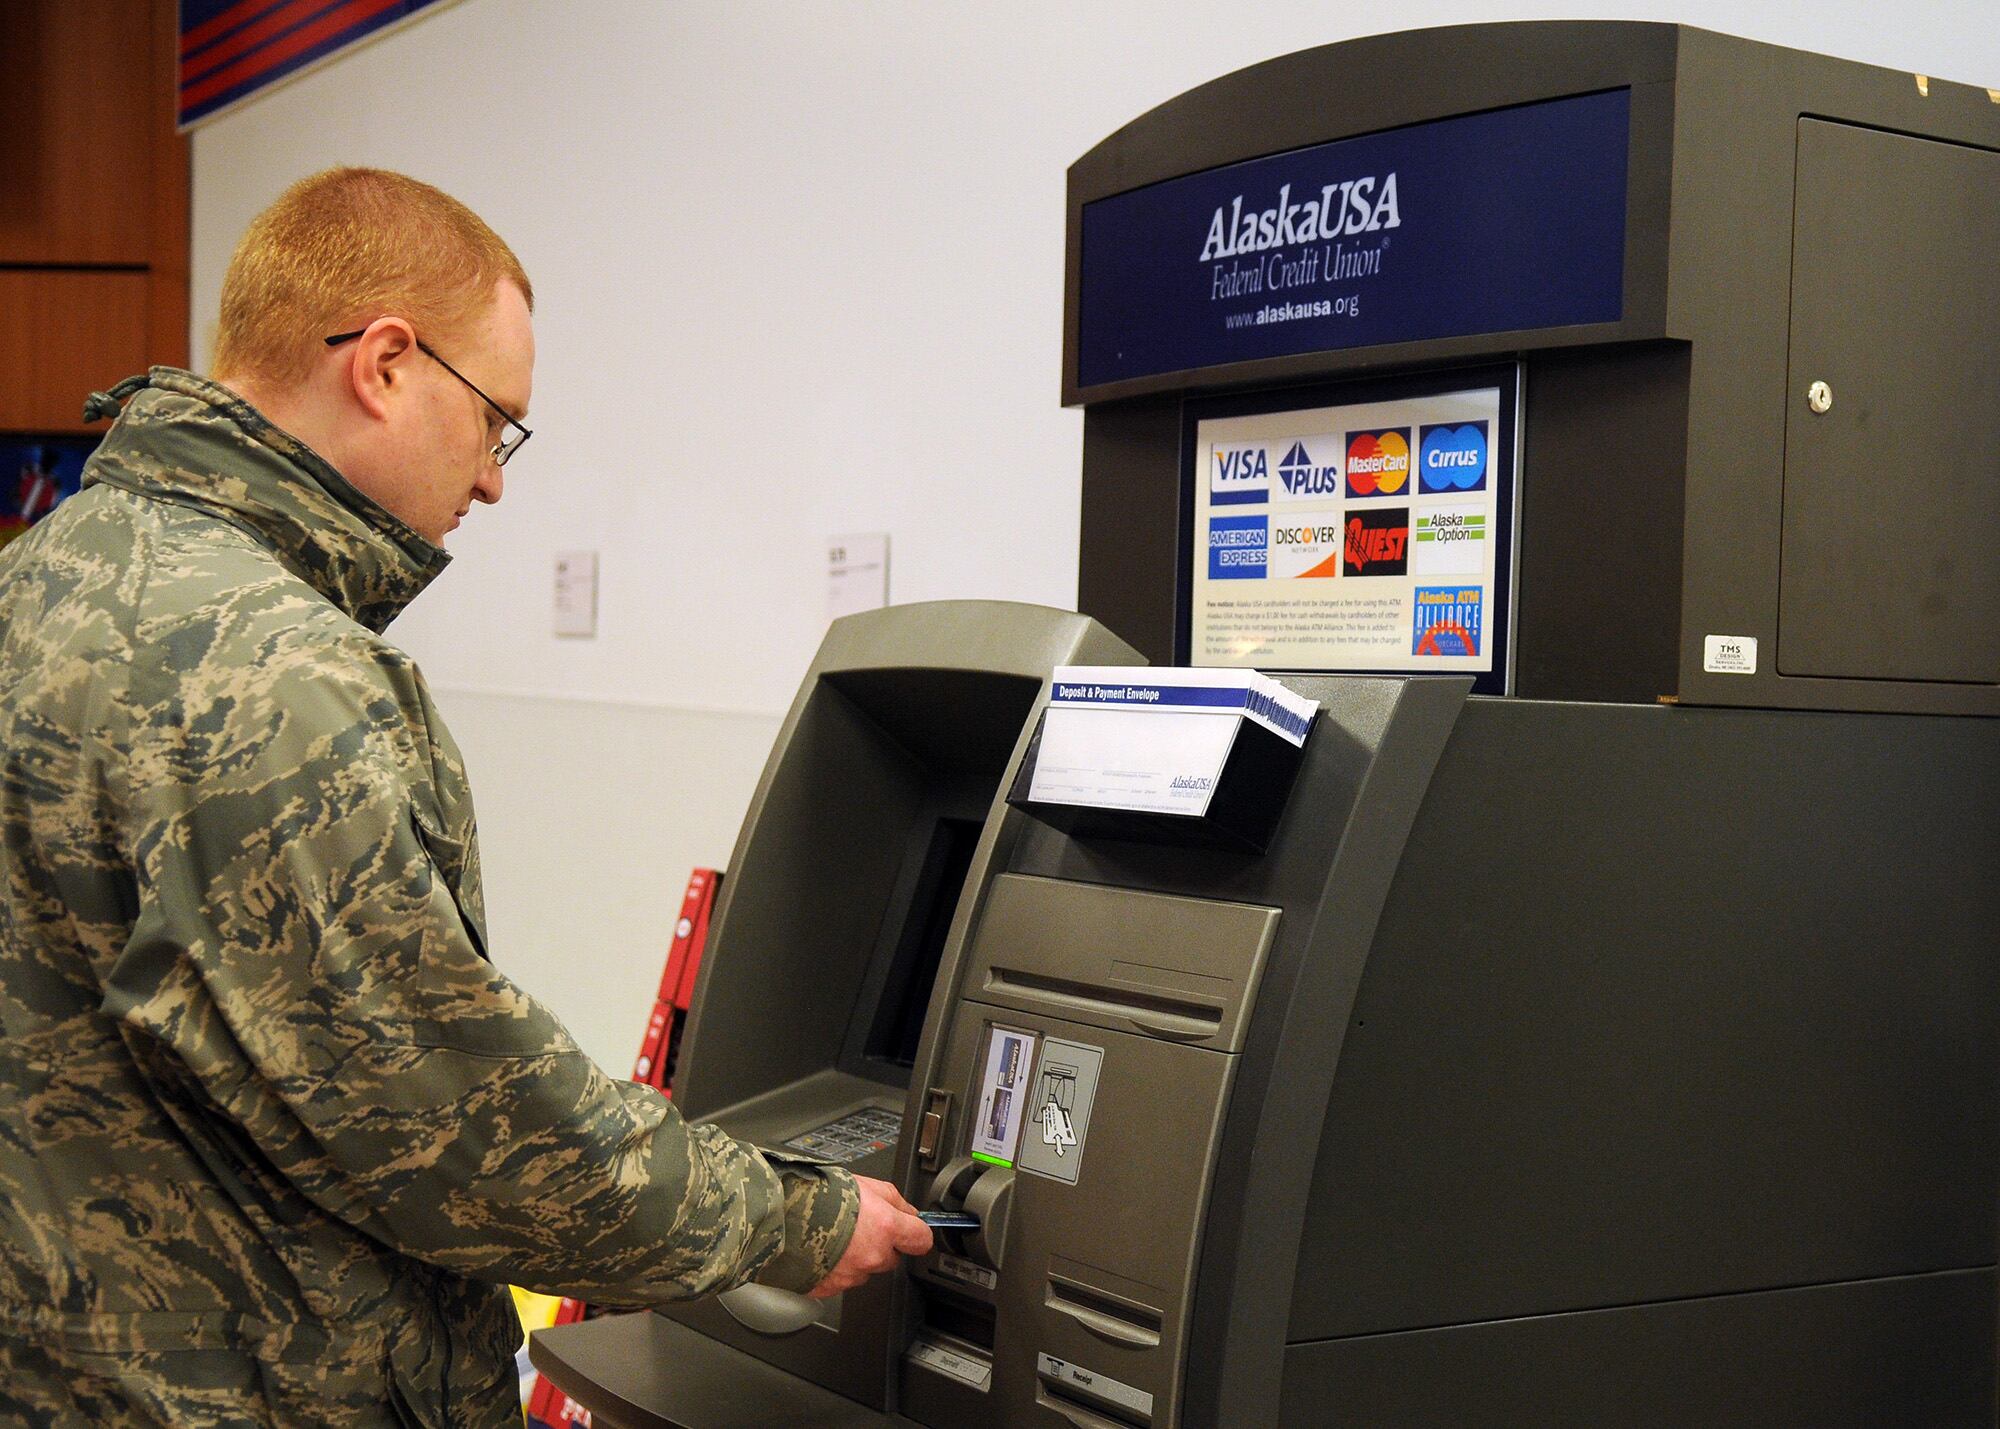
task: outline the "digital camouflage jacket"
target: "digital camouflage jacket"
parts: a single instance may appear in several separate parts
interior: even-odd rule
[[[605,1077],[550,1012],[487,962],[472,810],[462,763],[413,662],[379,633],[448,559],[225,388],[176,369],[154,368],[89,464],[84,490],[0,555],[0,1421],[68,1425],[519,1425],[514,1355],[521,1337],[504,1282],[626,1306],[692,1296],[751,1279],[802,1290],[827,1274],[851,1236],[858,1201],[846,1172],[777,1160],[680,1117],[656,1091]]]

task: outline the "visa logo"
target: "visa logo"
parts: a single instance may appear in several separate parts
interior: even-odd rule
[[[1269,480],[1269,460],[1265,446],[1257,445],[1230,447],[1217,446],[1212,452],[1211,500],[1215,505],[1265,501]]]

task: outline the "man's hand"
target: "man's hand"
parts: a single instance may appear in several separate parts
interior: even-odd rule
[[[899,1255],[923,1255],[932,1249],[932,1233],[894,1186],[882,1180],[856,1176],[860,1197],[859,1218],[847,1249],[830,1274],[807,1294],[814,1298],[826,1298],[857,1286],[873,1275],[890,1269],[898,1263]]]

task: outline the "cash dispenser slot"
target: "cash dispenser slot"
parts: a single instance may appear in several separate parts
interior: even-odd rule
[[[1256,987],[1278,925],[1278,909],[1004,873],[991,887],[971,954],[969,992],[981,1001],[1118,1031],[1131,1031],[1223,1051],[1239,1051]]]
[[[1100,1018],[1125,1022],[1146,1033],[1181,1040],[1205,1040],[1219,1033],[1224,1009],[1220,1004],[1200,1004],[1134,990],[1111,995],[1108,990],[1069,980],[1004,968],[988,968],[980,992],[1004,1001],[1010,996],[1022,1003],[1039,1003],[1085,1021],[1085,1013],[1095,1013]]]
[[[1163,1314],[1157,1307],[1141,1304],[1052,1271],[1048,1276],[1044,1307],[1070,1318],[1094,1336],[1123,1348],[1152,1349],[1159,1347]]]

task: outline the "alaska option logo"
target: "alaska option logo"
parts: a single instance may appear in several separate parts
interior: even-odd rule
[[[1411,573],[1420,576],[1453,575],[1480,575],[1485,569],[1488,517],[1484,507],[1451,505],[1422,510],[1416,515]]]
[[[1488,466],[1487,421],[1480,420],[1456,424],[1423,425],[1420,436],[1421,466],[1420,492],[1424,494],[1445,494],[1485,489]]]
[[[1404,508],[1374,508],[1350,512],[1347,517],[1344,553],[1344,574],[1351,577],[1406,575],[1409,531],[1409,511]]]
[[[1475,586],[1416,587],[1412,654],[1420,656],[1445,657],[1478,656],[1481,650],[1483,607],[1483,587]]]
[[[1259,579],[1265,577],[1268,546],[1268,516],[1260,515],[1211,517],[1209,523],[1209,555],[1208,572],[1210,580],[1233,579]]]
[[[1324,463],[1316,459],[1303,439],[1295,440],[1277,466],[1282,490],[1292,498],[1326,497],[1337,498],[1341,493],[1341,472],[1338,462]]]
[[[1396,495],[1404,491],[1410,476],[1409,428],[1348,433],[1346,456],[1347,495],[1351,498]]]
[[[1217,445],[1212,450],[1210,482],[1210,505],[1223,505],[1264,502],[1267,498],[1269,476],[1268,453],[1262,444],[1229,446]]]

